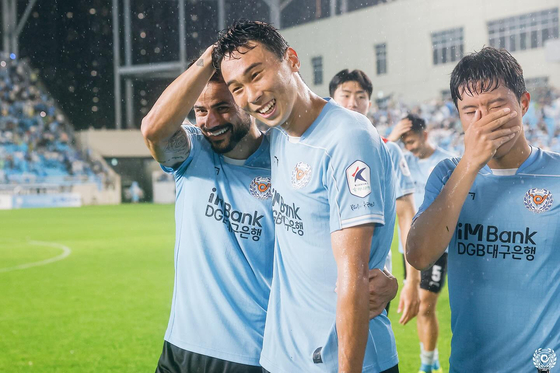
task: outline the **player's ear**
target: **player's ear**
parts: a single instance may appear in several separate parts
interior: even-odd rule
[[[529,92],[525,92],[522,96],[521,95],[520,102],[522,110],[522,115],[526,115],[525,114],[528,110],[530,102],[530,97],[531,99]]]
[[[293,72],[298,72],[301,64],[298,56],[296,52],[293,48],[289,47],[288,47],[285,53],[286,59],[288,60],[290,67]]]

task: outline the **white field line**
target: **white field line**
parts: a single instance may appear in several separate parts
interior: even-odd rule
[[[63,260],[71,254],[71,249],[68,247],[57,243],[51,242],[31,241],[33,240],[27,242],[32,245],[43,246],[47,246],[59,248],[63,251],[60,255],[41,261],[23,264],[12,267],[4,268],[0,268],[0,273],[8,272],[12,271],[25,269],[33,267],[46,265],[58,261]]]

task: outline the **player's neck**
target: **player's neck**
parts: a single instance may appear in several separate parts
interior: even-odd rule
[[[420,155],[419,153],[419,159],[423,160],[428,158],[432,156],[436,149],[432,145],[428,144],[426,144],[424,148],[424,153],[423,151]]]
[[[290,136],[299,137],[307,130],[319,115],[326,104],[325,100],[311,91],[298,75],[296,83],[297,87],[297,95],[294,102],[292,110],[286,122],[281,126]]]
[[[264,136],[260,131],[255,124],[252,124],[249,131],[230,152],[222,154],[228,158],[237,159],[247,159],[258,149],[262,142]]]
[[[528,143],[524,136],[522,135],[507,154],[499,158],[493,158],[488,162],[488,166],[492,169],[512,169],[519,168],[531,154],[531,148]]]

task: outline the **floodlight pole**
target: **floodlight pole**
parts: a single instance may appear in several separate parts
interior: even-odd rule
[[[134,116],[134,80],[149,77],[167,78],[175,77],[187,68],[186,55],[186,31],[185,0],[178,0],[179,42],[179,61],[169,62],[152,63],[140,65],[133,65],[132,50],[131,11],[130,0],[112,0],[113,24],[114,81],[115,111],[115,125],[116,129],[122,129],[122,95],[121,78],[125,79],[126,128],[136,128]],[[124,65],[121,67],[120,54],[120,30],[119,1],[123,1],[124,23],[124,50],[125,56]]]
[[[348,0],[341,0],[341,14],[343,14],[347,13],[348,9]]]
[[[37,0],[30,0],[26,7],[24,13],[18,24],[17,13],[17,0],[2,0],[2,7],[3,39],[3,48],[6,53],[13,53],[17,56],[19,56],[19,37],[35,4]]]
[[[124,0],[124,35],[125,57],[125,66],[132,66],[132,43],[131,20],[131,15],[130,0]],[[133,80],[128,76],[125,80],[125,97],[126,119],[126,128],[134,128],[134,103]]]
[[[9,54],[11,49],[10,46],[10,30],[11,26],[10,17],[10,11],[11,5],[8,0],[2,0],[2,15],[3,37],[3,51]]]
[[[120,130],[122,128],[121,87],[120,74],[119,70],[120,64],[120,52],[119,23],[119,11],[118,0],[112,0],[113,45],[114,85],[115,109],[115,123],[116,129]]]
[[[286,6],[290,4],[294,0],[283,0],[285,1],[277,0],[262,0],[269,6],[270,22],[275,28],[280,29],[282,25],[281,24],[281,15]]]

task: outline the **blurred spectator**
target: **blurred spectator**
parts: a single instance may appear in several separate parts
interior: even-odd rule
[[[58,112],[53,98],[41,90],[36,74],[21,62],[0,56],[0,184],[37,183],[51,183],[55,184],[89,182],[102,183],[107,177],[107,172],[100,166],[95,173],[92,168],[72,145],[73,140],[67,130],[68,126],[63,115]]]
[[[463,130],[454,105],[451,100],[434,100],[414,106],[410,106],[398,100],[388,97],[376,102],[369,114],[370,118],[382,136],[389,136],[394,126],[409,113],[417,114],[426,121],[430,135],[430,139],[434,144],[457,154],[462,154],[464,150],[463,141]],[[560,152],[560,90],[548,87],[550,88],[540,88],[533,92],[530,107],[523,119],[526,136],[530,144],[549,150]]]

